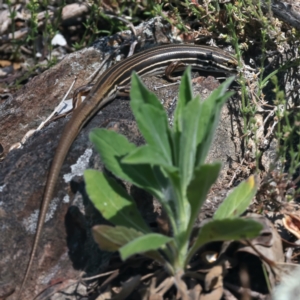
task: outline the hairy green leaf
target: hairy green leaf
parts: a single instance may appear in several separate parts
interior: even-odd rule
[[[135,229],[122,226],[117,226],[115,227],[107,225],[97,225],[92,228],[93,237],[96,242],[101,250],[114,252],[119,250],[119,248],[123,246],[129,242],[143,235],[143,233],[135,230]]]
[[[187,192],[187,197],[191,207],[191,213],[189,225],[189,232],[190,232],[202,206],[212,185],[214,184],[218,177],[221,167],[221,163],[215,163],[213,164],[207,164],[200,167],[194,170],[193,178],[188,187]]]
[[[154,233],[150,233],[139,237],[123,246],[123,247],[119,249],[120,254],[122,259],[125,260],[129,257],[136,254],[141,254],[145,253],[149,251],[156,250],[162,247],[167,243],[174,239],[160,234]]]
[[[190,208],[189,203],[184,202],[184,194],[183,196],[180,184],[181,180],[179,173],[179,170],[173,170],[166,168],[164,168],[170,182],[168,189],[166,192],[166,196],[165,201],[169,209],[166,213],[167,213],[168,217],[171,211],[173,217],[172,220],[169,216],[174,235],[176,236],[186,230],[189,218],[190,218]]]
[[[164,160],[164,164],[172,165],[172,158],[171,147],[169,137],[170,134],[168,124],[166,112],[158,109],[148,104],[144,104],[140,106],[140,109],[135,114],[135,118],[137,122],[139,129],[143,135],[148,145],[150,146],[159,153],[161,157],[160,161]]]
[[[182,132],[182,115],[183,111],[187,104],[187,103],[193,99],[192,87],[191,82],[191,67],[189,66],[185,71],[181,79],[181,83],[180,83],[178,100],[174,114],[174,131],[178,132]]]
[[[107,169],[113,173],[116,176],[122,179],[130,182],[141,188],[145,189],[159,199],[163,198],[162,190],[164,190],[167,184],[167,180],[161,172],[159,168],[148,164],[133,165],[122,163],[122,158],[130,152],[138,148],[123,136],[113,131],[102,129],[94,129],[90,134],[90,140],[92,141],[100,155]]]
[[[122,159],[122,163],[129,164],[146,164],[155,165],[159,166],[166,167],[171,170],[176,170],[178,169],[174,167],[169,165],[163,158],[163,154],[153,147],[148,145],[144,145],[132,151],[126,156]]]
[[[164,108],[160,101],[158,99],[156,95],[148,90],[142,82],[135,72],[133,72],[132,75],[131,80],[130,99],[130,105],[134,115],[136,115],[143,104],[148,104],[156,108],[160,111],[164,112]]]
[[[93,170],[86,170],[84,173],[84,177],[86,184],[86,189],[89,197],[95,206],[101,213],[105,219],[116,225],[130,227],[143,232],[149,232],[149,229],[138,210],[134,201],[122,187],[113,179],[100,172]]]
[[[220,116],[220,112],[223,105],[227,100],[234,93],[230,92],[225,92],[234,79],[234,77],[230,77],[215,90],[211,94],[203,103],[201,113],[199,116],[199,127],[197,131],[197,143],[198,147],[197,150],[197,154],[196,167],[197,167],[204,163],[212,141]]]
[[[199,121],[199,117],[201,110],[201,104],[200,99],[201,98],[197,97],[189,102],[183,110],[182,115],[182,129],[183,131],[180,138],[179,167],[181,179],[181,187],[184,191],[186,189],[192,177],[193,173],[196,155],[197,145],[197,133]]]
[[[198,236],[195,241],[192,247],[189,251],[188,257],[186,265],[192,257],[200,247],[209,242],[218,241],[249,239],[258,236],[263,227],[261,224],[253,220],[238,218],[231,219],[213,220],[203,225],[200,229]]]
[[[221,204],[218,208],[213,217],[215,220],[219,219],[232,218],[236,217],[242,214],[247,208],[250,204],[257,191],[257,187],[255,181],[254,176],[250,176],[249,179],[239,184],[239,186],[234,189]]]

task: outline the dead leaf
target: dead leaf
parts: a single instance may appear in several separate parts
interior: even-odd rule
[[[201,300],[220,300],[223,294],[223,287],[219,287],[219,288],[213,290],[212,292],[204,294],[201,294],[200,299]]]
[[[160,295],[150,295],[148,299],[147,297],[147,300],[163,300],[163,297]]]
[[[286,215],[285,215],[283,219],[282,219],[284,227],[291,233],[297,237],[299,240],[300,238],[300,217],[294,214],[288,214]]]
[[[173,286],[174,282],[174,277],[167,277],[155,290],[155,294],[158,294],[162,296]]]
[[[187,300],[189,300],[188,292],[186,283],[182,280],[183,272],[184,271],[180,271],[176,273],[174,278],[175,280],[175,284],[177,288],[177,294],[176,299]]]
[[[280,278],[278,270],[276,267],[276,263],[284,262],[284,255],[282,245],[281,238],[277,231],[273,225],[268,219],[263,216],[255,214],[250,214],[249,217],[262,224],[263,228],[259,236],[255,238],[248,241],[248,245],[241,245],[237,252],[246,252],[256,256],[262,261],[268,273],[269,283],[270,281],[271,286],[275,286],[276,282],[281,279]]]
[[[200,300],[201,292],[202,292],[202,288],[200,284],[195,285],[192,289],[191,289],[188,291],[190,299],[196,300]]]
[[[266,218],[260,215],[252,214],[251,213],[250,217],[254,220],[262,224],[263,228],[259,236],[253,239],[249,240],[251,243],[258,251],[260,253],[275,263],[284,261],[284,255],[282,245],[281,238],[277,231],[271,222]],[[258,255],[256,251],[252,249],[248,246],[244,247],[242,245],[238,251],[242,251],[250,253],[257,256]]]
[[[217,288],[222,287],[223,287],[223,269],[222,265],[216,265],[210,269],[205,278],[205,289],[206,291],[210,291]]]
[[[21,63],[14,62],[13,64],[13,68],[14,70],[18,70],[22,67]]]
[[[12,64],[11,61],[7,60],[0,60],[0,66],[2,67],[6,67],[11,65]]]

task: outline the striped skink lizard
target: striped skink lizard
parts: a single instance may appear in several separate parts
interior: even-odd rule
[[[193,69],[229,74],[236,73],[237,61],[232,55],[218,48],[200,45],[169,44],[159,46],[143,51],[125,59],[105,71],[100,77],[85,100],[73,113],[72,117],[65,127],[59,141],[50,169],[42,203],[32,250],[30,258],[22,284],[19,293],[20,296],[30,272],[41,234],[47,210],[54,193],[55,187],[62,165],[69,150],[73,142],[82,128],[100,108],[116,97],[120,86],[129,86],[132,71],[134,71],[140,76],[146,76],[158,74],[164,74],[167,67],[174,63],[176,72],[182,70],[188,65],[191,65]]]

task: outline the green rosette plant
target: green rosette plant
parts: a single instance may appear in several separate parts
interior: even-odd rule
[[[194,254],[206,243],[214,241],[237,240],[256,237],[263,227],[256,221],[239,217],[249,205],[256,192],[256,184],[253,176],[234,189],[224,201],[211,220],[201,227],[191,246],[190,241],[194,223],[211,187],[216,180],[221,168],[221,162],[209,163],[205,162],[219,119],[222,106],[233,93],[227,90],[234,78],[229,78],[216,89],[204,102],[199,96],[193,97],[191,85],[190,68],[184,74],[180,85],[178,101],[174,114],[173,126],[169,125],[167,115],[161,103],[154,94],[147,90],[135,73],[132,74],[130,97],[130,104],[139,129],[147,143],[138,147],[116,132],[103,129],[94,129],[90,134],[90,138],[99,153],[106,168],[117,177],[147,191],[159,201],[167,215],[171,230],[171,236],[153,232],[141,216],[133,199],[114,179],[101,172],[94,170],[85,170],[84,177],[88,195],[95,206],[112,225],[98,225],[93,228],[93,235],[100,248],[107,251],[118,251],[123,260],[136,254],[144,255],[160,262],[171,276],[183,274]]]

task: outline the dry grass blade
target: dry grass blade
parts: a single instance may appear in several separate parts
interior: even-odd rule
[[[168,277],[154,290],[155,292],[156,293],[162,296],[173,286],[174,282],[174,277]]]
[[[189,293],[187,287],[185,283],[182,279],[183,273],[183,271],[181,271],[176,274],[174,278],[175,280],[175,284],[178,290],[177,295],[180,297],[175,299],[190,300]]]

